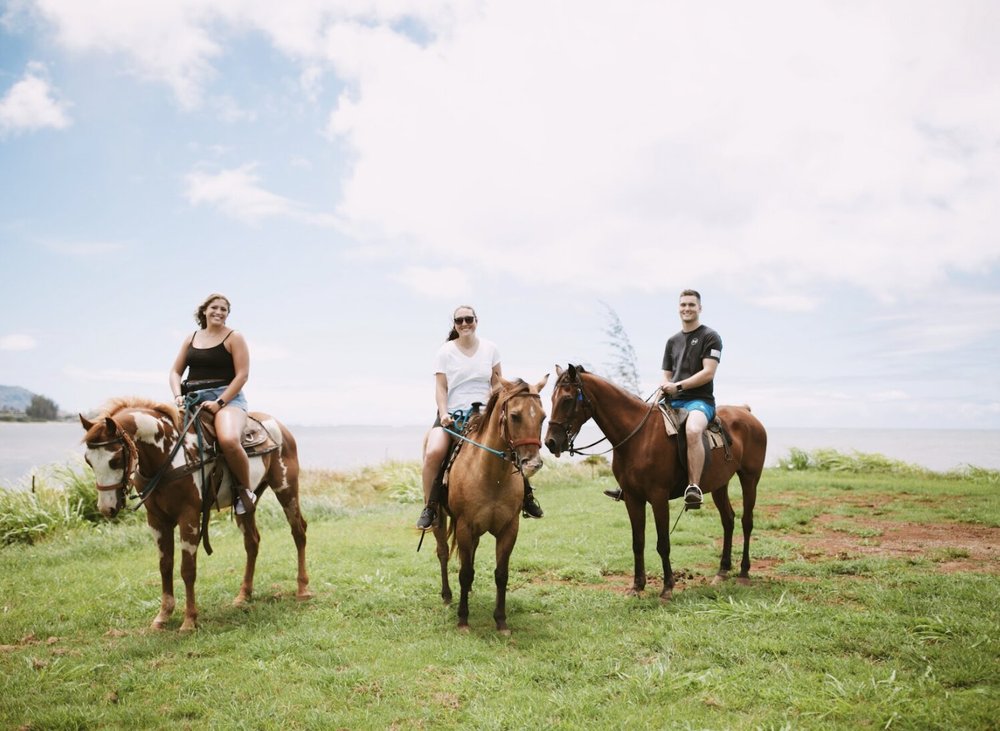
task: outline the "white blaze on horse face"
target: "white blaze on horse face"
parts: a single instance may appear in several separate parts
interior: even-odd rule
[[[118,485],[123,479],[122,465],[113,468],[110,463],[117,451],[101,448],[95,448],[86,450],[86,460],[93,470],[97,485]],[[117,506],[118,490],[98,490],[97,505],[98,510],[104,515],[112,514]]]

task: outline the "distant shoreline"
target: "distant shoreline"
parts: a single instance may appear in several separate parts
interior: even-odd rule
[[[943,473],[969,465],[985,469],[1000,469],[1000,430],[857,429],[837,428],[775,428],[768,428],[767,467],[776,467],[780,459],[787,458],[793,448],[809,452],[819,449],[831,449],[846,454],[879,454],[891,459]],[[427,425],[393,426],[357,425],[323,426],[289,425],[297,442],[302,469],[347,471],[391,461],[418,461]],[[82,427],[74,421],[37,422],[0,420],[0,487],[24,480],[35,468],[77,462],[82,458]],[[601,433],[589,422],[575,442],[582,445],[601,439]],[[609,447],[606,441],[586,451],[590,453],[602,453]],[[546,461],[555,459],[545,451],[543,456]]]

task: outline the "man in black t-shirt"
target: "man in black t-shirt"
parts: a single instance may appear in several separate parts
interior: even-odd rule
[[[696,290],[686,289],[680,293],[679,308],[682,329],[667,341],[662,363],[663,376],[662,391],[673,407],[688,409],[686,428],[689,485],[684,494],[686,508],[700,509],[703,497],[699,484],[706,457],[702,436],[708,425],[715,417],[715,403],[713,389],[714,376],[721,358],[722,342],[717,332],[700,323],[701,297]],[[605,491],[611,497],[620,498],[621,490]]]

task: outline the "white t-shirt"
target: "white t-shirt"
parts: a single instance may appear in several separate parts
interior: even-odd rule
[[[472,356],[467,356],[460,351],[454,340],[447,342],[438,350],[435,360],[435,374],[440,373],[445,374],[448,387],[447,409],[450,413],[460,409],[467,412],[475,401],[486,405],[490,395],[493,367],[500,362],[500,356],[495,343],[480,337],[478,348]]]

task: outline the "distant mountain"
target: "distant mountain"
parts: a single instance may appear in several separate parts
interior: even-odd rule
[[[11,411],[24,412],[30,405],[34,394],[26,389],[18,386],[8,386],[0,385],[0,412],[7,411]]]

